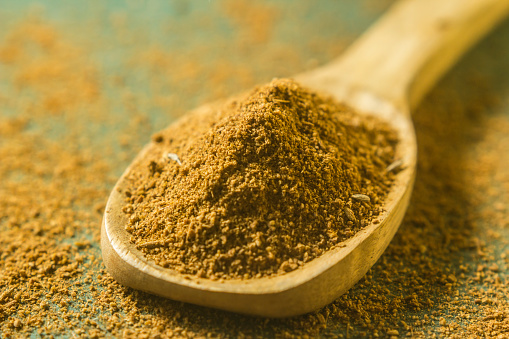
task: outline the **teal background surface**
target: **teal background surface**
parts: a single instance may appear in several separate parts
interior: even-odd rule
[[[82,184],[98,194],[91,202],[75,201],[71,209],[95,215],[85,220],[74,220],[73,234],[55,237],[59,244],[88,240],[92,245],[78,251],[100,258],[98,234],[101,210],[115,181],[152,134],[201,104],[241,92],[277,77],[287,77],[328,62],[338,55],[391,5],[391,1],[355,0],[199,1],[18,1],[2,1],[0,8],[0,123],[22,118],[28,121],[24,133],[62,144],[64,150],[81,154],[86,161],[104,164],[96,179]],[[416,189],[407,218],[387,252],[364,279],[344,297],[317,313],[289,320],[270,320],[246,317],[170,302],[126,289],[128,295],[140,304],[141,313],[164,319],[150,303],[154,302],[170,310],[166,315],[174,328],[167,328],[166,335],[185,336],[239,337],[241,333],[256,337],[299,337],[303,335],[329,337],[433,337],[495,336],[509,333],[505,319],[509,319],[507,286],[509,246],[508,200],[509,196],[509,25],[507,21],[465,56],[443,79],[414,113],[420,151]],[[108,329],[108,314],[98,309],[94,315],[96,326],[86,322],[41,333],[26,327],[19,334],[13,326],[9,331],[13,336],[45,337],[50,334],[62,338],[123,335],[135,337],[155,335],[149,325],[141,329],[124,320],[118,333]],[[100,259],[84,269],[77,297],[81,301],[67,307],[78,312],[82,302],[96,297],[90,286],[101,288],[102,265]],[[42,177],[39,173],[18,171],[14,165],[1,180],[20,185]],[[36,49],[25,40],[23,56],[17,57],[7,48],[26,34],[42,39]],[[0,215],[0,236],[12,235],[7,215]],[[409,301],[414,293],[428,296],[417,307]],[[9,147],[14,139],[8,135],[0,135],[0,147]],[[22,315],[10,314],[0,320],[6,326]],[[46,36],[53,36],[49,41],[51,53],[45,51]],[[411,288],[415,278],[417,287],[429,290],[424,292]],[[498,306],[500,316],[489,319]],[[120,306],[120,315],[131,311]],[[72,190],[63,181],[62,190]],[[0,294],[9,288],[0,284]],[[481,323],[479,331],[469,327]],[[498,270],[487,269],[495,263]],[[49,175],[42,180],[56,180]]]

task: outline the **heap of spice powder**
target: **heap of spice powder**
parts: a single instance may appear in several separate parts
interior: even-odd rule
[[[155,136],[153,146],[146,157],[135,165],[127,181],[125,213],[130,217],[126,229],[132,235],[131,239],[144,254],[161,266],[171,268],[181,273],[214,279],[249,278],[278,275],[294,270],[344,241],[376,218],[393,181],[394,174],[386,169],[394,162],[397,135],[388,125],[369,117],[361,115],[327,97],[311,92],[291,80],[281,79],[256,89],[248,95],[182,121]]]

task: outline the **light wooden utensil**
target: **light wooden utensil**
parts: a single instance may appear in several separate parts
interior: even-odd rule
[[[401,165],[396,181],[384,205],[384,212],[377,220],[338,247],[294,271],[277,277],[246,280],[215,281],[199,278],[187,278],[172,270],[163,268],[148,260],[129,240],[129,235],[124,228],[127,220],[123,212],[125,179],[131,167],[121,177],[110,195],[103,220],[101,240],[104,263],[112,276],[122,284],[173,299],[220,309],[261,316],[280,317],[293,316],[315,310],[331,302],[353,286],[381,256],[399,227],[409,202],[415,175],[417,147],[410,112],[447,69],[474,43],[493,28],[509,11],[509,0],[409,0],[398,2],[365,34],[336,61],[310,72],[296,76],[295,79],[307,87],[328,93],[365,114],[374,115],[388,122],[399,132],[400,142],[397,152]],[[149,143],[133,162],[139,161],[151,147]],[[207,114],[209,108],[205,106],[191,114]]]

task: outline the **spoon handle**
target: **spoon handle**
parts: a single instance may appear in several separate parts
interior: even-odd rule
[[[406,0],[397,3],[338,59],[316,71],[312,77],[314,83],[321,83],[330,88],[346,88],[350,91],[362,90],[372,93],[378,97],[387,100],[405,111],[411,111],[428,91],[467,49],[488,32],[509,13],[509,0]]]

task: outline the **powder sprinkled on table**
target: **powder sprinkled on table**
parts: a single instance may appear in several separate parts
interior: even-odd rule
[[[56,111],[43,104],[47,95],[58,97],[63,85],[75,89],[84,84],[81,77],[68,77],[65,74],[54,79],[60,81],[49,88],[20,82],[21,87],[2,87],[4,91],[0,99],[0,338],[51,337],[69,338],[214,338],[246,337],[303,338],[325,337],[502,338],[509,336],[509,79],[503,76],[509,70],[509,51],[503,47],[509,32],[507,23],[445,78],[413,116],[420,150],[416,184],[410,207],[401,228],[379,261],[358,284],[341,298],[314,313],[288,319],[255,318],[176,302],[122,286],[106,272],[100,256],[99,233],[103,203],[117,177],[145,142],[147,134],[153,131],[145,105],[146,91],[126,92],[130,83],[147,88],[151,84],[129,76],[136,67],[127,67],[128,61],[134,58],[132,50],[121,49],[119,63],[101,66],[90,62],[110,47],[118,48],[127,35],[138,47],[134,52],[145,53],[138,34],[144,30],[139,25],[126,25],[125,36],[108,36],[102,25],[77,25],[90,17],[82,12],[79,18],[68,14],[66,22],[41,17],[36,29],[25,28],[26,22],[18,22],[15,10],[0,21],[3,32],[19,37],[15,40],[0,39],[0,54],[15,58],[2,61],[2,85],[18,74],[25,74],[36,60],[40,33],[54,31],[57,44],[40,50],[58,66],[63,62],[73,63],[72,68],[79,76],[95,64],[100,99],[78,95],[75,98],[82,101],[64,101],[66,110]],[[317,33],[342,25],[335,11],[320,14],[320,22],[303,23],[307,29],[314,29],[291,44],[281,39],[263,48],[240,49],[241,55],[235,54],[240,43],[239,36],[217,35],[229,40],[221,46],[227,49],[222,58],[212,58],[217,49],[217,38],[189,54],[165,45],[155,45],[167,54],[161,56],[161,64],[140,62],[136,66],[148,71],[164,108],[161,114],[183,112],[198,104],[194,100],[196,93],[207,93],[199,98],[218,98],[220,94],[250,87],[274,74],[293,74],[294,70],[309,67],[301,50],[312,51],[311,56],[324,62],[338,54],[338,47],[352,41],[346,37],[323,36]],[[215,14],[203,11],[180,22],[182,32],[202,32]],[[312,2],[291,2],[292,12],[284,10],[284,2],[263,3],[278,8],[281,18],[308,15]],[[182,61],[200,65],[203,77],[191,82],[182,82],[190,68],[182,67]],[[119,72],[113,94],[106,92],[111,67]],[[167,89],[179,83],[178,102],[167,96]],[[56,122],[65,128],[61,140],[52,133]],[[120,115],[115,115],[114,104],[120,101],[126,104]],[[90,28],[100,30],[102,39],[89,34]],[[98,118],[104,130],[96,134],[95,123]],[[78,33],[84,43],[69,38],[69,34]],[[122,148],[110,148],[122,139]],[[78,112],[75,108],[84,104],[86,109]],[[64,6],[57,9],[62,13],[69,13]],[[75,51],[65,52],[65,45]]]
[[[275,80],[269,84],[256,89],[248,95],[187,119],[156,135],[151,149],[144,159],[135,164],[127,180],[125,213],[129,216],[127,229],[137,247],[158,264],[188,274],[211,278],[250,278],[282,274],[296,269],[352,236],[379,215],[383,201],[395,176],[385,170],[394,160],[397,136],[388,126],[372,117],[363,116],[334,101],[303,88],[292,80]]]

